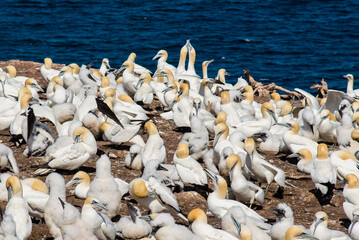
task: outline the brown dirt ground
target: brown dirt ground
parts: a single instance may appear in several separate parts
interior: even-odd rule
[[[310,191],[314,189],[314,185],[309,175],[297,171],[296,166],[289,163],[286,158],[285,154],[262,153],[267,161],[281,168],[285,171],[288,181],[298,188],[293,188],[289,187],[285,189],[282,198],[275,195],[278,187],[275,183],[270,186],[269,191],[265,197],[265,202],[263,206],[254,206],[255,210],[271,222],[275,222],[275,216],[272,209],[276,208],[278,203],[284,202],[290,206],[293,210],[296,224],[303,224],[306,228],[310,226],[317,211],[323,210],[329,215],[329,227],[335,229],[347,232],[348,221],[342,208],[342,204],[344,200],[342,194],[335,194],[330,205],[321,206],[315,196]],[[95,176],[95,163],[101,152],[112,152],[117,158],[111,158],[112,168],[112,172],[115,177],[119,177],[128,182],[135,178],[140,176],[140,172],[125,168],[124,163],[124,159],[128,152],[130,145],[126,144],[118,146],[105,141],[98,141],[98,146],[99,150],[98,155],[95,156],[80,169],[89,172],[91,179]],[[172,158],[175,150],[181,138],[182,133],[175,131],[176,127],[174,123],[164,120],[159,116],[160,112],[156,110],[160,106],[157,100],[151,107],[152,120],[154,120],[163,139],[168,153],[167,162],[172,162]],[[20,178],[34,177],[33,173],[41,163],[41,158],[37,157],[27,157],[21,153],[26,149],[24,145],[18,148],[11,144],[9,130],[0,131],[0,141],[12,148],[20,170]],[[0,67],[11,65],[15,66],[17,70],[17,75],[22,76],[34,77],[45,90],[46,85],[46,81],[42,78],[39,70],[42,64],[26,61],[13,60],[5,62],[0,62]],[[176,195],[181,209],[185,215],[195,208],[201,208],[207,211],[207,204],[205,199],[194,191],[177,193]],[[51,239],[46,224],[42,223],[34,223],[30,239]],[[82,206],[83,200],[78,199],[67,189],[67,201],[78,207]],[[77,171],[59,171],[67,183]],[[220,227],[220,220],[209,214],[208,219],[210,224],[216,227]],[[128,215],[124,200],[120,214],[121,216]],[[58,69],[64,65],[54,63],[54,67]],[[1,201],[0,205],[4,210],[6,203]],[[46,176],[40,176],[39,178],[44,181]],[[146,210],[142,209],[144,214],[148,214]],[[176,219],[179,223],[182,219]],[[258,100],[263,102],[263,98]],[[7,169],[2,169],[3,173]]]

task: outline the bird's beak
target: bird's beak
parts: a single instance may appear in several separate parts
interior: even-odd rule
[[[136,87],[137,89],[141,84],[142,86],[142,82],[143,83],[145,79],[142,78],[138,80]]]
[[[208,176],[212,179],[213,183],[217,184],[218,179],[215,174],[210,171],[211,170],[205,169],[204,170]]]
[[[152,219],[150,215],[146,215],[144,216],[140,216],[139,218],[148,222],[150,222]]]
[[[35,83],[31,84],[31,85],[40,92],[44,92],[44,91],[38,84]]]
[[[152,60],[154,60],[162,56],[162,54],[161,53],[157,53],[156,56],[154,56]]]
[[[351,226],[349,230],[348,231],[348,232],[350,236],[352,231],[354,227],[354,226],[359,220],[359,215],[355,214],[353,214],[353,218]]]
[[[125,64],[124,66],[123,64],[118,71],[121,72],[125,70],[126,68]]]
[[[300,234],[301,239],[302,238],[303,238],[315,240],[319,240],[319,239],[307,233],[303,232]]]
[[[108,211],[108,208],[104,205],[101,203],[96,201],[92,201],[92,203],[91,204],[97,208],[99,209],[103,209],[104,211]]]
[[[298,153],[294,153],[289,155],[288,154],[287,158],[296,158],[300,157],[300,154]]]
[[[213,149],[215,147],[220,137],[223,133],[221,130],[220,132],[217,133],[219,134],[216,134],[214,139],[213,142]]]
[[[271,116],[273,119],[276,125],[277,121],[275,114],[272,110],[267,110],[267,111]]]
[[[195,103],[194,105],[196,112],[196,116],[198,116],[198,112],[200,107],[200,103]]]
[[[240,236],[241,229],[241,225],[233,216],[232,214],[231,217],[231,218],[233,222],[237,229],[238,235]]]
[[[67,188],[74,184],[77,184],[75,183],[79,182],[80,179],[76,177],[77,178],[72,179],[65,185],[66,187]]]
[[[58,75],[60,77],[64,75],[65,71],[60,71]]]
[[[29,101],[29,105],[36,104],[40,103],[39,102],[39,100],[35,98],[32,97]]]

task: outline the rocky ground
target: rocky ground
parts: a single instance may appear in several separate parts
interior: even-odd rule
[[[278,203],[284,202],[290,206],[293,210],[296,224],[303,224],[306,228],[310,226],[314,218],[316,212],[321,210],[326,212],[330,218],[329,227],[346,232],[350,223],[347,219],[342,208],[343,198],[339,188],[344,186],[337,186],[338,190],[332,200],[330,205],[321,206],[312,192],[314,186],[310,176],[297,171],[296,166],[289,162],[285,154],[263,153],[266,160],[284,170],[286,174],[287,181],[296,186],[296,188],[289,187],[284,189],[284,193],[280,196],[276,194],[278,187],[275,183],[271,185],[265,199],[264,206],[259,206],[255,205],[254,209],[271,223],[275,222],[275,216],[272,209],[276,208]],[[111,152],[112,172],[115,177],[119,177],[128,182],[135,178],[140,176],[142,172],[127,169],[124,165],[124,159],[128,152],[130,145],[126,144],[118,146],[105,141],[98,141],[98,146],[99,150],[97,155],[92,157],[80,170],[86,170],[92,179],[95,175],[95,164],[101,153]],[[167,152],[167,162],[171,164],[173,155],[183,133],[176,131],[176,127],[174,123],[164,120],[160,116],[158,101],[150,106],[151,118],[155,122],[164,141]],[[18,148],[11,143],[9,130],[0,131],[0,141],[13,149],[20,171],[20,178],[34,177],[33,173],[38,167],[42,161],[41,157],[28,157],[22,154],[25,147],[24,145]],[[46,82],[41,76],[39,68],[43,64],[24,61],[12,60],[5,62],[0,62],[0,67],[11,65],[15,66],[17,70],[17,75],[22,76],[34,77],[44,89],[46,86]],[[186,215],[194,208],[201,208],[207,211],[207,204],[205,199],[200,195],[195,192],[189,191],[176,194],[182,212]],[[45,223],[34,223],[31,237],[28,239],[52,239]],[[67,201],[78,207],[82,206],[83,200],[78,199],[69,191],[73,188],[67,190]],[[67,183],[77,171],[59,171],[64,178]],[[209,214],[209,223],[216,227],[220,227],[220,220]],[[121,216],[129,214],[124,201],[122,207],[120,214]],[[1,202],[0,205],[4,209],[7,202]],[[60,68],[62,65],[56,63],[55,68]],[[46,176],[39,176],[44,181]],[[2,169],[2,173],[8,169]],[[145,210],[142,213],[147,214]]]

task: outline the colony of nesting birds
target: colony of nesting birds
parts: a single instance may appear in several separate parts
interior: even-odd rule
[[[48,82],[45,92],[35,79],[16,75],[16,67],[9,65],[0,70],[0,130],[9,130],[14,144],[0,144],[0,168],[12,170],[0,175],[0,200],[8,202],[2,214],[1,229],[1,239],[25,239],[31,236],[33,222],[40,220],[45,222],[52,237],[56,239],[256,239],[359,239],[359,174],[357,158],[359,147],[359,103],[355,99],[359,93],[353,89],[353,75],[343,76],[348,79],[347,93],[329,89],[327,96],[320,100],[303,90],[294,89],[304,96],[301,107],[294,107],[292,102],[281,100],[281,96],[274,92],[269,100],[261,103],[254,101],[255,90],[241,76],[235,85],[225,83],[226,69],[220,69],[216,78],[208,78],[207,69],[211,61],[202,62],[202,77],[197,75],[194,67],[196,52],[188,40],[181,50],[177,68],[166,62],[168,56],[166,50],[160,50],[153,59],[158,59],[157,69],[154,73],[135,63],[136,54],[132,53],[119,69],[110,68],[108,59],[103,59],[100,69],[93,68],[92,64],[80,66],[74,63],[64,67],[60,70],[53,69],[51,59],[46,58],[40,69],[41,75]],[[270,186],[275,184],[278,195],[289,190],[302,191],[291,183],[282,169],[274,165],[259,152],[285,153],[288,158],[295,158],[298,175],[308,174],[315,185],[314,195],[322,206],[330,204],[334,194],[344,195],[343,211],[351,223],[346,233],[328,228],[328,213],[319,210],[315,215],[310,229],[294,224],[294,216],[291,208],[284,202],[279,204],[275,210],[276,222],[269,224],[266,219],[255,211],[254,207],[266,204],[265,196]],[[91,181],[87,172],[78,171],[67,184],[60,173],[77,170],[97,154],[99,141],[107,141],[115,145],[130,144],[129,152],[125,159],[125,166],[132,171],[141,173],[128,183],[122,179],[113,177],[110,158],[112,153],[102,154],[96,163],[96,175]],[[172,158],[167,160],[168,152],[156,125],[162,123],[153,121],[147,109],[154,101],[158,101],[161,118],[174,122],[178,131],[184,132]],[[23,155],[39,157],[43,163],[32,175],[47,175],[45,182],[37,178],[23,178],[12,150],[25,144]],[[190,191],[205,198],[209,212],[197,207],[185,215],[180,208],[175,194]],[[72,185],[76,185],[74,192],[77,198],[84,200],[80,209],[66,201],[66,189]],[[221,230],[207,224],[207,215],[212,215],[221,220]],[[131,215],[118,217],[121,208],[127,207]],[[140,209],[148,209],[148,215],[141,215]],[[342,192],[338,191],[336,185],[344,184]],[[187,54],[189,58],[187,70],[186,63]],[[141,136],[146,131],[147,139]]]

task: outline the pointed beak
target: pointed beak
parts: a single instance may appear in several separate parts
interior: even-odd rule
[[[79,182],[79,178],[73,178],[75,179],[71,179],[65,186],[67,188],[74,184],[77,184],[75,183]]]
[[[59,196],[58,198],[59,200],[63,209],[64,209],[65,203]]]
[[[34,83],[30,85],[32,85],[32,87],[33,87],[39,91],[40,92],[44,92],[44,90],[40,87],[41,86],[35,83]]]
[[[29,101],[29,105],[36,104],[40,103],[39,102],[39,100],[35,98],[32,97]]]
[[[198,112],[200,107],[200,103],[196,102],[194,105],[196,112],[196,116],[198,116]]]
[[[296,158],[300,157],[300,154],[298,153],[294,153],[289,155],[288,154],[287,158]]]
[[[105,211],[108,211],[108,208],[104,205],[101,203],[96,201],[92,201],[92,203],[91,203],[95,208],[102,209]]]
[[[302,238],[303,238],[315,240],[319,240],[319,239],[307,233],[303,232],[300,234],[301,239]]]
[[[267,111],[271,116],[273,119],[276,125],[277,121],[275,114],[272,110],[267,110]]]
[[[142,85],[145,79],[142,78],[138,80],[136,87],[137,88],[141,85]]]
[[[121,72],[125,70],[126,68],[126,66],[122,65],[118,71]]]
[[[154,60],[162,56],[162,54],[161,53],[157,53],[153,58],[152,60]]]
[[[231,215],[231,219],[232,219],[234,225],[236,226],[238,234],[240,237],[241,228],[241,224],[235,219],[233,215]]]
[[[324,221],[324,218],[321,218],[319,219],[315,222],[313,234],[314,234],[318,225],[323,221]]]
[[[219,134],[216,134],[214,139],[213,142],[213,149],[215,147],[220,137],[223,133],[221,130],[220,132],[217,133]]]
[[[139,218],[148,222],[150,222],[152,219],[150,215],[146,215],[144,216],[140,216]]]
[[[58,75],[60,77],[64,75],[65,71],[60,71]]]
[[[208,176],[212,179],[213,183],[217,184],[218,179],[215,174],[210,171],[211,170],[205,169],[204,170]]]
[[[353,218],[351,226],[349,230],[348,231],[348,232],[350,236],[355,225],[359,220],[359,215],[353,214]]]

